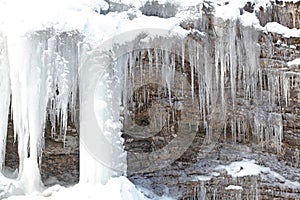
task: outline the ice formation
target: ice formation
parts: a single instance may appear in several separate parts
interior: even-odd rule
[[[255,28],[242,26],[238,20],[224,20],[217,17],[213,23],[202,16],[195,23],[202,32],[193,30],[187,31],[179,27],[180,19],[165,19],[159,28],[167,24],[167,29],[187,34],[185,39],[177,45],[177,49],[142,48],[134,50],[119,57],[114,57],[115,52],[111,52],[112,67],[108,73],[109,78],[99,83],[101,87],[96,93],[105,108],[98,108],[101,112],[106,112],[106,116],[101,116],[103,130],[111,142],[119,144],[118,152],[122,154],[120,131],[122,126],[117,125],[122,114],[124,126],[129,126],[131,122],[127,112],[139,111],[145,104],[149,104],[152,97],[150,92],[135,93],[135,91],[154,80],[161,86],[155,88],[161,96],[157,98],[166,98],[166,105],[173,109],[166,111],[158,107],[156,115],[152,117],[156,124],[150,132],[162,128],[166,122],[175,121],[175,113],[192,106],[197,112],[190,115],[188,111],[185,119],[195,119],[191,121],[180,121],[196,127],[201,126],[205,128],[208,138],[213,138],[217,129],[225,137],[229,137],[225,130],[230,130],[233,143],[246,139],[247,135],[254,134],[263,147],[271,147],[280,152],[283,135],[282,116],[275,111],[282,102],[279,98],[280,94],[285,94],[284,104],[288,104],[290,83],[294,75],[281,72],[280,80],[276,75],[265,80],[258,60],[259,48],[257,43],[258,33]],[[65,136],[69,113],[74,122],[77,118],[76,113],[78,90],[79,90],[81,112],[80,123],[81,131],[85,133],[89,114],[85,103],[86,92],[90,86],[89,74],[84,73],[81,65],[100,39],[90,40],[98,32],[104,40],[108,34],[114,35],[127,26],[131,28],[137,24],[144,28],[143,19],[147,19],[139,13],[133,13],[141,17],[133,20],[124,19],[124,26],[117,27],[120,21],[125,15],[112,15],[98,17],[103,20],[108,19],[118,28],[108,26],[105,30],[94,23],[97,17],[83,9],[91,18],[81,26],[76,25],[74,29],[55,23],[50,26],[36,29],[20,34],[4,31],[0,32],[0,91],[2,99],[0,105],[0,169],[4,165],[7,122],[11,101],[11,108],[20,162],[18,179],[23,183],[25,194],[42,187],[39,172],[39,165],[42,161],[45,121],[48,116],[52,126],[52,134],[61,133]],[[80,177],[82,181],[95,183],[101,181],[105,183],[112,176],[116,175],[114,171],[100,165],[81,144]],[[149,38],[131,38],[147,45],[156,41]],[[153,23],[162,19],[147,17]],[[61,130],[55,130],[58,122]],[[139,131],[137,126],[135,130],[137,135]],[[119,108],[125,109],[124,114]],[[160,45],[167,46],[167,42]],[[186,102],[192,102],[191,106]],[[249,130],[254,130],[252,134]]]
[[[76,104],[77,86],[77,74],[78,60],[76,35],[69,33],[63,33],[58,36],[47,30],[21,36],[10,35],[2,37],[1,56],[1,68],[4,76],[1,80],[2,93],[5,98],[4,104],[1,104],[3,110],[1,119],[5,119],[7,123],[8,110],[10,105],[9,99],[11,94],[11,101],[12,115],[14,123],[15,139],[18,143],[18,152],[20,160],[19,171],[19,180],[33,180],[27,176],[39,177],[38,161],[41,162],[42,158],[43,139],[46,118],[48,113],[52,126],[52,134],[55,134],[56,121],[60,123],[62,135],[66,133],[68,108],[75,115],[74,109]],[[3,123],[1,135],[3,137],[2,141],[1,167],[4,163],[6,130]],[[23,185],[30,188],[24,189],[30,191],[34,189],[34,185],[40,184],[40,180],[36,179],[31,189],[30,183]],[[72,116],[74,120],[76,116]]]

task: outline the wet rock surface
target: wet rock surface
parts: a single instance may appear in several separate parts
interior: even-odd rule
[[[79,179],[79,138],[76,129],[69,126],[66,137],[65,142],[63,136],[58,135],[53,138],[48,135],[45,139],[45,146],[42,160],[41,173],[44,184],[48,186],[56,184],[60,184],[64,186],[69,186],[78,183]]]
[[[57,184],[65,186],[69,186],[78,183],[79,179],[79,141],[78,134],[74,126],[69,126],[67,131],[67,135],[64,144],[64,139],[62,135],[57,135],[51,138],[51,132],[49,128],[46,129],[45,138],[45,145],[43,151],[42,160],[42,164],[40,167],[42,179],[45,186],[51,186]],[[9,121],[8,130],[6,150],[6,154],[5,167],[11,171],[17,172],[19,164],[19,160],[18,153],[17,144],[14,140],[13,128],[11,120]]]

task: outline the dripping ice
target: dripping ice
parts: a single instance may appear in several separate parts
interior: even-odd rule
[[[18,153],[20,158],[19,175],[20,182],[33,179],[25,176],[32,176],[38,178],[30,183],[24,183],[24,190],[29,192],[34,190],[36,185],[42,185],[40,178],[37,160],[42,161],[42,151],[44,143],[44,134],[45,122],[48,113],[52,124],[52,134],[66,134],[68,108],[72,114],[74,120],[75,118],[75,111],[77,87],[77,74],[78,60],[76,35],[71,33],[68,38],[65,34],[56,35],[50,31],[42,31],[34,34],[30,34],[23,36],[18,36],[10,35],[6,37],[1,37],[1,74],[3,77],[1,80],[1,92],[4,96],[5,101],[1,104],[2,118],[1,123],[7,122],[8,111],[10,103],[9,100],[11,94],[11,105],[15,134],[15,139],[18,143]],[[1,167],[4,163],[6,130],[7,124],[1,124]],[[56,123],[60,124],[61,130],[57,132],[55,129]]]
[[[289,88],[295,75],[272,69],[274,76],[265,81],[262,70],[257,60],[259,49],[257,45],[257,33],[253,28],[240,26],[236,20],[224,23],[220,20],[216,29],[216,40],[212,46],[207,35],[203,34],[202,45],[195,45],[193,40],[185,43],[174,53],[157,49],[147,49],[131,52],[118,59],[115,68],[118,81],[114,89],[121,95],[115,102],[103,102],[109,105],[111,109],[108,113],[108,118],[105,122],[107,127],[107,135],[112,136],[111,140],[121,142],[120,131],[115,135],[109,133],[120,129],[116,114],[120,114],[118,103],[123,108],[124,114],[123,126],[130,123],[129,112],[136,107],[140,109],[151,100],[151,94],[146,90],[142,91],[142,95],[134,96],[136,89],[146,84],[150,80],[160,84],[157,88],[158,98],[163,99],[164,106],[176,108],[169,112],[160,107],[155,107],[158,118],[152,116],[154,123],[152,131],[159,130],[167,123],[168,128],[170,119],[174,118],[174,112],[184,110],[191,105],[198,109],[195,113],[187,113],[185,119],[181,119],[178,123],[187,123],[191,128],[201,126],[205,128],[208,138],[212,139],[216,131],[221,131],[225,138],[230,136],[226,132],[227,126],[231,131],[232,143],[243,140],[248,134],[254,134],[263,148],[275,147],[276,151],[281,152],[281,141],[283,137],[282,116],[275,112],[282,103],[289,104]],[[32,192],[37,187],[42,188],[37,160],[42,163],[43,139],[46,118],[50,118],[52,129],[52,135],[61,134],[65,137],[69,113],[73,122],[77,120],[77,91],[79,82],[78,67],[86,55],[82,47],[83,36],[76,32],[58,32],[51,29],[28,34],[24,36],[8,36],[0,35],[0,89],[3,100],[0,104],[1,121],[0,126],[0,165],[2,169],[5,156],[5,147],[7,124],[10,102],[12,107],[15,135],[18,145],[20,159],[19,178],[27,188],[22,188],[27,192]],[[91,174],[81,175],[89,177],[94,176],[96,172],[92,171]],[[181,63],[181,69],[176,69],[176,62]],[[30,176],[35,176],[36,180],[28,182]],[[254,129],[253,133],[248,132],[250,126]],[[278,98],[284,93],[284,101]],[[140,130],[135,127],[134,131],[138,134]],[[61,130],[55,130],[58,123]],[[242,36],[238,38],[237,29]],[[279,79],[276,73],[282,74]],[[83,159],[88,155],[81,154]],[[179,84],[173,80],[181,80]]]
[[[11,82],[12,108],[15,129],[19,147],[20,163],[20,177],[29,158],[35,160],[41,157],[43,142],[43,130],[45,125],[46,115],[48,111],[52,125],[53,134],[57,134],[55,129],[56,123],[60,124],[62,134],[65,135],[67,124],[68,108],[76,119],[75,114],[77,86],[77,72],[79,56],[77,46],[79,36],[74,33],[71,37],[67,37],[63,34],[54,36],[49,30],[38,34],[19,38],[7,38],[7,43],[2,45],[1,74],[11,74],[1,79],[6,101],[1,106],[3,116],[8,116],[10,90],[9,87]],[[255,57],[256,42],[252,48],[246,41],[252,41],[256,31],[243,30],[245,41],[237,42],[238,46],[233,46],[237,39],[231,34],[227,34],[223,32],[235,30],[235,24],[230,24],[233,30],[223,28],[217,31],[221,41],[216,42],[215,65],[208,54],[210,46],[204,46],[203,49],[194,48],[192,42],[188,47],[195,50],[188,54],[190,63],[190,87],[192,103],[199,103],[199,114],[208,130],[213,122],[225,127],[227,118],[226,113],[231,113],[231,127],[235,142],[246,129],[242,128],[247,115],[236,108],[235,102],[238,94],[242,95],[246,103],[251,99],[259,98],[256,93],[261,82],[259,65],[250,58]],[[161,81],[167,97],[167,103],[172,104],[171,89],[174,85],[175,67],[175,59],[166,52],[155,50],[153,54],[149,53],[149,60],[152,64],[148,66],[149,73],[161,74]],[[258,117],[267,115],[259,112],[255,117],[254,124],[257,134],[269,134],[267,130],[275,130],[276,136],[276,145],[280,146],[282,135],[282,128],[280,123],[270,124],[273,118],[281,119],[269,112],[267,119]],[[129,72],[123,72],[125,84],[120,84],[127,87],[122,89],[123,99],[130,99],[128,95],[137,87],[135,79],[136,75],[132,60],[142,60],[139,52],[128,55],[125,63],[129,63]],[[144,70],[148,69],[140,62],[140,83],[144,82]],[[6,139],[6,124],[2,124],[2,141]],[[179,98],[184,98],[182,92],[187,89],[179,85]],[[30,136],[30,155],[27,159],[27,142]],[[246,62],[235,52],[241,52],[245,51]],[[270,102],[274,103],[276,95],[270,94]],[[134,106],[124,101],[122,105],[126,108]],[[231,104],[227,104],[225,98],[231,99]],[[142,97],[145,101],[148,94],[144,93]],[[265,139],[269,141],[268,136],[257,136]],[[197,85],[199,92],[195,93],[195,84]],[[226,88],[231,88],[229,97]],[[274,93],[279,92],[279,88],[274,88]],[[30,167],[36,169],[38,174],[38,166]],[[162,125],[164,121],[160,121],[156,123]],[[6,142],[2,142],[2,150]],[[246,44],[251,50],[247,51]],[[126,83],[128,77],[131,82]],[[7,51],[5,44],[9,50],[8,56]],[[193,78],[197,76],[198,82]],[[164,116],[158,118],[164,120]],[[4,155],[2,151],[2,162]],[[18,96],[22,101],[17,100]],[[268,84],[272,86],[273,82]]]

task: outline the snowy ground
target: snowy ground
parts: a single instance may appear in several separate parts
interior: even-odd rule
[[[95,200],[100,198],[102,199],[125,200],[147,200],[152,199],[163,200],[167,200],[171,198],[165,197],[159,197],[155,195],[149,191],[141,191],[136,188],[126,177],[113,178],[105,185],[96,185],[84,184],[80,183],[72,187],[67,188],[57,185],[48,188],[41,192],[37,192],[32,194],[24,195],[18,194],[17,190],[14,191],[14,187],[18,184],[17,182],[6,178],[1,175],[0,179],[0,183],[1,189],[5,188],[6,191],[0,193],[0,198],[3,199],[4,198],[8,200],[24,200],[28,199],[33,200],[41,200],[46,199],[50,200],[73,199],[86,199]],[[3,193],[10,191],[16,195],[6,198],[4,197]]]

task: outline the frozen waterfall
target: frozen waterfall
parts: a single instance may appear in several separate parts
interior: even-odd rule
[[[94,43],[91,39],[101,28],[87,25],[81,30],[62,30],[54,26],[39,30],[29,31],[24,34],[0,32],[0,92],[1,96],[0,109],[0,169],[4,169],[8,118],[10,112],[14,126],[14,139],[18,146],[19,164],[17,180],[23,193],[30,193],[44,189],[40,174],[40,167],[43,160],[44,136],[47,119],[51,122],[51,135],[61,134],[66,137],[68,121],[74,122],[80,131],[80,181],[86,183],[99,183],[106,184],[110,178],[125,175],[132,172],[127,171],[128,166],[136,172],[147,172],[169,164],[180,156],[189,146],[196,132],[201,128],[205,130],[207,145],[221,138],[230,138],[233,144],[247,140],[250,134],[262,148],[273,148],[280,154],[283,136],[283,127],[282,116],[279,111],[282,104],[288,105],[293,75],[282,72],[273,71],[267,80],[264,75],[268,69],[262,69],[259,62],[258,30],[252,26],[245,26],[238,20],[225,20],[215,17],[211,22],[204,13],[190,24],[193,28],[183,27],[171,20],[168,30],[160,28],[137,29],[118,33],[106,31],[112,34],[110,39],[101,40]],[[126,156],[133,153],[124,151],[122,134],[126,133],[138,137],[146,133],[152,135],[163,128],[176,132],[172,145],[177,148],[172,160],[166,155],[173,149],[165,149],[154,154],[139,153],[134,155],[135,160],[127,160]],[[146,109],[151,109],[150,115],[141,122],[136,121]],[[149,118],[152,123],[146,128],[142,126]],[[182,131],[184,126],[191,128],[189,133]],[[128,27],[134,26],[134,22],[127,20]]]

